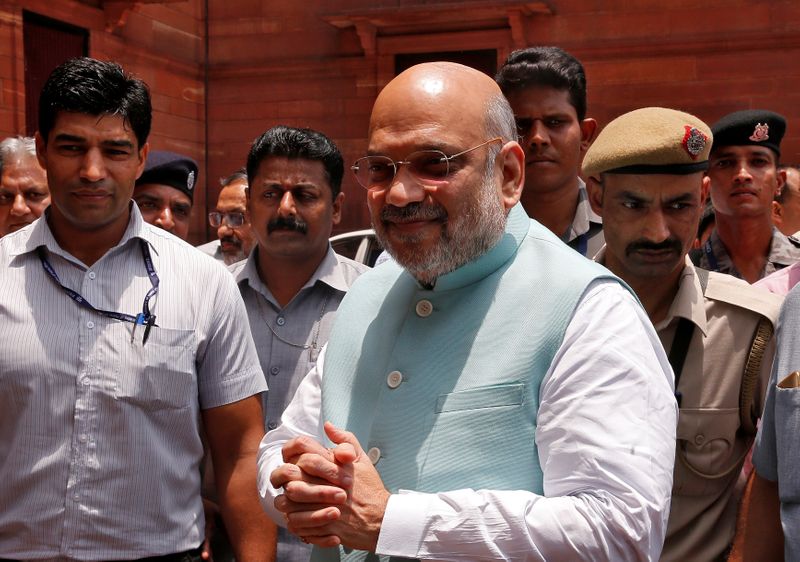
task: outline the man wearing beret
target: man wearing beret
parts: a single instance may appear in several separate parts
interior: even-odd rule
[[[716,214],[716,226],[709,239],[691,255],[693,262],[703,268],[736,276],[751,283],[800,260],[800,242],[786,236],[773,226],[771,215],[773,198],[785,184],[785,171],[779,170],[780,144],[786,128],[786,121],[781,115],[765,110],[747,110],[732,113],[722,118],[713,127],[714,139],[707,176],[711,179],[710,193]]]
[[[780,305],[780,298],[754,288],[732,276],[696,269],[687,257],[708,192],[709,179],[704,176],[713,135],[705,123],[690,114],[663,108],[643,108],[618,117],[604,129],[588,152],[583,165],[592,206],[603,219],[606,246],[596,258],[628,283],[640,298],[666,350],[676,378],[676,394],[680,406],[671,510],[662,561],[713,561],[725,556],[733,536],[738,496],[735,490],[742,464],[752,442],[773,355],[772,330]]]
[[[161,228],[184,240],[188,238],[194,190],[196,184],[198,169],[196,162],[189,157],[166,151],[153,151],[148,155],[144,171],[136,182],[133,197],[138,206],[145,221]]]

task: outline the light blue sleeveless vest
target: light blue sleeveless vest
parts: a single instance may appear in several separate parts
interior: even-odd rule
[[[342,301],[326,352],[322,390],[322,418],[354,433],[366,451],[380,452],[376,465],[386,487],[394,494],[400,489],[431,492],[461,489],[526,490],[542,494],[542,476],[535,439],[540,384],[559,346],[576,305],[588,285],[596,278],[613,276],[601,266],[577,254],[536,221],[531,221],[519,204],[510,211],[505,234],[497,245],[478,259],[438,279],[434,290],[424,290],[409,274],[394,264],[386,264],[361,276]],[[346,549],[315,549],[312,560],[390,560],[386,557]]]

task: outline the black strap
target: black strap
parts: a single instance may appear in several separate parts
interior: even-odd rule
[[[682,396],[678,389],[679,382],[681,377],[682,370],[688,351],[689,346],[694,332],[695,326],[693,322],[685,318],[680,318],[677,325],[675,334],[668,357],[669,362],[672,367],[675,378],[675,394],[680,406]]]

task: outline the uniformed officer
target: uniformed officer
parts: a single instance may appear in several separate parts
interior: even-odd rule
[[[716,216],[716,226],[709,239],[691,255],[693,262],[703,268],[733,275],[751,283],[800,260],[800,241],[787,237],[773,226],[771,215],[773,198],[780,191],[786,180],[785,170],[779,170],[780,144],[786,129],[786,121],[780,114],[764,110],[746,110],[729,114],[718,121],[712,128],[714,136],[708,172],[711,183],[710,190]]]
[[[656,328],[669,357],[676,379],[676,395],[680,404],[672,504],[662,560],[710,561],[724,558],[734,533],[738,496],[735,489],[738,477],[754,436],[774,351],[771,338],[781,299],[730,276],[696,269],[687,257],[708,192],[710,179],[704,176],[713,135],[705,123],[690,114],[663,108],[646,108],[630,112],[609,123],[586,154],[583,168],[593,209],[603,218],[606,246],[596,258],[633,287]]]

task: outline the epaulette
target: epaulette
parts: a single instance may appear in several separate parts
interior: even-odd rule
[[[708,283],[704,293],[705,297],[740,307],[757,313],[768,319],[774,326],[777,320],[784,297],[772,293],[764,289],[754,287],[742,280],[729,275],[716,272],[708,272]]]

